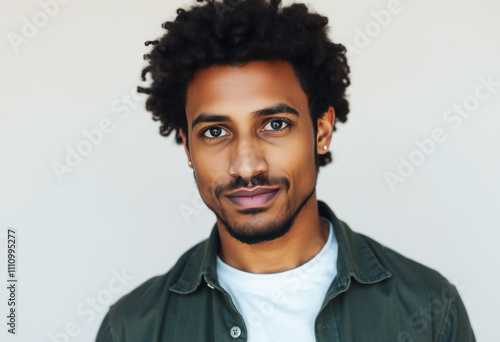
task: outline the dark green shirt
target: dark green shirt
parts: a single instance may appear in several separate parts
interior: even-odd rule
[[[437,272],[413,261],[361,234],[355,233],[345,223],[338,219],[325,203],[318,201],[319,214],[332,222],[338,244],[337,275],[332,282],[315,321],[316,341],[386,341],[407,342],[430,341],[476,341],[464,306],[455,287]],[[217,228],[215,224],[210,237],[192,248],[183,255],[168,273],[150,279],[112,305],[102,323],[96,341],[101,342],[153,342],[179,341],[183,342],[206,341],[247,341],[247,329],[242,317],[235,307],[230,296],[217,282],[216,257],[219,241]]]

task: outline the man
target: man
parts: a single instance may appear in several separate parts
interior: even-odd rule
[[[349,71],[343,45],[332,43],[327,36],[327,18],[309,12],[304,4],[296,4],[281,8],[280,0],[228,0],[223,3],[211,2],[186,10],[178,9],[176,21],[163,24],[168,31],[161,39],[146,43],[154,45],[143,74],[151,73],[153,81],[149,88],[138,88],[149,95],[146,106],[162,124],[161,134],[168,135],[175,130],[178,143],[182,143],[203,201],[215,214],[217,219],[209,238],[186,252],[168,273],[149,280],[111,306],[100,328],[97,341],[409,341],[475,341],[474,335],[464,307],[455,287],[436,272],[404,257],[365,236],[353,232],[327,205],[316,198],[316,184],[319,168],[331,161],[330,144],[336,121],[345,122],[349,111],[344,91],[349,84]]]

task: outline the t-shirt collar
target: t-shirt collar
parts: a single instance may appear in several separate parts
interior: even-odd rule
[[[337,218],[331,209],[323,202],[318,200],[319,215],[329,219],[332,223],[338,246],[337,275],[332,283],[325,299],[334,297],[339,293],[347,290],[353,277],[358,283],[369,284],[376,283],[390,277],[391,273],[383,267],[371,248],[362,235],[354,233],[347,224]],[[180,294],[188,294],[195,291],[203,281],[210,287],[222,290],[217,280],[216,261],[217,252],[220,242],[217,225],[214,224],[209,238],[193,248],[183,256],[188,258],[181,270],[177,270],[171,275],[180,274],[176,282],[170,287],[171,291]]]

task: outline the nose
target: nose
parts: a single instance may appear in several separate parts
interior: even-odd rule
[[[265,173],[268,171],[268,166],[262,150],[257,144],[253,144],[247,140],[235,144],[231,158],[228,171],[231,176],[235,178],[241,177],[248,180],[257,175]]]

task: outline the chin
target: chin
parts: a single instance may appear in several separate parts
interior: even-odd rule
[[[241,242],[249,245],[262,243],[272,241],[283,236],[289,232],[293,224],[295,217],[290,217],[278,221],[276,220],[263,220],[259,218],[252,224],[251,219],[246,221],[246,223],[238,223],[230,224],[222,220],[227,231],[232,237]]]

